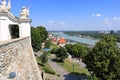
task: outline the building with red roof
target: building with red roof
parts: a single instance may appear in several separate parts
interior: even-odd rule
[[[66,46],[67,41],[63,38],[60,38],[58,41],[58,46],[59,44],[62,48],[65,44]]]

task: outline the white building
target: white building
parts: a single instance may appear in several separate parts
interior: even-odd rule
[[[8,0],[8,4],[6,1],[7,0],[3,0],[1,1],[0,10],[0,41],[8,40],[12,39],[10,29],[10,25],[17,25],[19,28],[19,38],[26,37],[30,37],[31,33],[30,34],[31,25],[30,27],[31,19],[28,19],[29,14],[29,10],[25,7],[22,8],[20,15],[20,17],[16,18],[10,11],[11,7],[10,0]]]

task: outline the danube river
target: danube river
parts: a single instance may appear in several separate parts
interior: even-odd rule
[[[76,36],[70,36],[66,34],[65,34],[62,32],[52,32],[52,34],[54,34],[56,36],[62,37],[66,39],[68,39],[79,42],[85,44],[86,44],[94,46],[96,42],[100,41],[98,40],[93,39],[89,38],[85,38]]]
[[[93,47],[95,44],[95,43],[99,41],[100,40],[88,38],[83,37],[85,38],[76,36],[70,36],[66,34],[65,34],[62,32],[53,32],[51,33],[57,36],[62,37],[66,39],[68,39],[79,42],[85,44],[87,44]],[[118,47],[120,48],[120,43],[118,43]]]

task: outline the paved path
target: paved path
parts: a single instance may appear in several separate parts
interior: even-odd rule
[[[76,58],[72,58],[72,61],[79,64],[82,68],[85,68],[86,66],[86,64],[80,61]]]
[[[63,68],[63,67],[59,65],[54,61],[53,60],[54,56],[51,56],[49,60],[48,59],[48,63],[53,69],[56,73],[58,75],[60,75],[60,79],[56,79],[59,80],[82,80],[84,79],[80,79],[84,77],[73,75],[74,74],[69,74],[69,72],[64,69]],[[39,52],[35,54],[37,55],[38,56],[39,56],[43,53]],[[73,62],[77,62],[77,59],[73,59]],[[83,64],[82,66],[84,67],[86,65]],[[81,65],[80,62],[79,64]],[[53,78],[52,80],[54,80]]]
[[[48,62],[49,65],[53,68],[57,75],[58,73],[60,76],[60,80],[82,80],[81,77],[82,76],[76,76],[72,74],[68,74],[70,73],[65,70],[59,65],[51,59],[49,59]]]
[[[53,61],[51,60],[53,59],[49,59],[48,62],[49,65],[53,68],[57,75],[58,73],[60,76],[60,80],[65,80],[65,76],[63,76],[68,74],[69,73],[65,70],[55,62]]]

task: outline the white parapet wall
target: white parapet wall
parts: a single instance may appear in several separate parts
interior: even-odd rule
[[[15,18],[12,14],[8,13],[0,13],[0,41],[10,40],[11,38],[10,32],[9,25],[18,25],[19,27],[20,32],[19,30],[20,38],[29,36],[30,38],[31,32],[30,34],[31,30],[30,32],[31,27],[30,23],[31,25],[31,19],[25,19]]]

